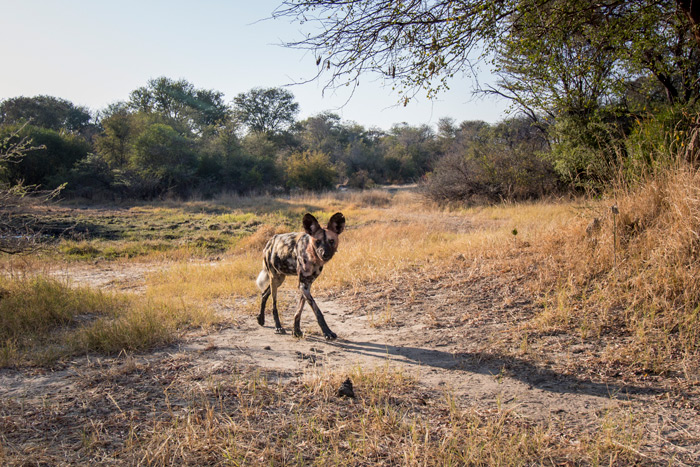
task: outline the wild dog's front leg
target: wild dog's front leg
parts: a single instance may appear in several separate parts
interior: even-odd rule
[[[337,338],[337,335],[331,331],[326,322],[322,312],[316,303],[312,296],[310,292],[310,284],[302,282],[301,281],[299,286],[302,293],[302,299],[309,303],[313,310],[316,316],[318,324],[319,324],[326,339],[331,340]],[[295,327],[296,325],[296,318],[295,320]]]
[[[304,299],[303,293],[299,298],[299,302],[297,312],[295,313],[294,320],[293,336],[299,338],[303,337],[303,332],[301,331],[300,324],[301,316],[305,302],[305,297]]]

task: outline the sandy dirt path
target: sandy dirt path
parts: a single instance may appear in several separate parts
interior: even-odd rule
[[[504,405],[531,419],[546,420],[552,417],[594,421],[604,410],[636,401],[640,402],[653,396],[653,391],[644,388],[598,384],[537,369],[524,361],[502,360],[475,353],[460,351],[456,343],[432,347],[415,345],[415,336],[426,334],[425,325],[420,323],[398,328],[373,327],[365,314],[351,313],[338,302],[318,300],[330,326],[340,337],[334,341],[327,341],[322,336],[311,311],[307,307],[302,318],[305,339],[296,339],[289,334],[275,335],[269,311],[265,327],[260,327],[252,316],[242,319],[239,325],[214,333],[194,338],[177,346],[177,352],[198,353],[201,364],[214,371],[217,365],[232,360],[277,372],[281,378],[302,377],[306,372],[327,370],[342,372],[358,366],[368,370],[379,366],[397,370],[417,380],[429,390],[446,390],[452,393],[462,405]],[[283,311],[283,325],[291,332],[292,309]]]

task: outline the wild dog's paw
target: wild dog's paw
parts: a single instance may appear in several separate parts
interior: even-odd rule
[[[296,338],[303,338],[303,332],[299,329],[294,329],[293,332],[293,336]]]
[[[324,335],[327,340],[333,340],[337,338],[337,335],[333,332],[329,330],[325,331],[324,330]]]
[[[259,314],[257,317],[257,321],[260,326],[264,326],[265,322],[265,318],[264,314]]]
[[[285,329],[281,327],[277,327],[275,330],[275,333],[278,334],[286,334],[286,330]]]

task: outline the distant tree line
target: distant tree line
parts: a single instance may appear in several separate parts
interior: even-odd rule
[[[171,195],[185,197],[195,194],[209,196],[222,191],[245,193],[256,191],[325,190],[340,184],[363,189],[378,184],[445,181],[439,172],[452,169],[449,162],[464,156],[471,158],[471,169],[479,166],[475,187],[492,179],[498,178],[498,164],[508,165],[508,180],[496,189],[489,188],[489,200],[516,195],[529,196],[548,191],[555,181],[551,168],[537,156],[547,146],[539,130],[522,118],[494,125],[481,122],[465,122],[458,125],[448,119],[441,120],[437,131],[426,125],[396,124],[387,132],[342,120],[337,114],[326,112],[301,120],[296,119],[299,107],[290,91],[281,88],[255,89],[237,95],[229,105],[221,92],[197,88],[189,82],[160,77],[131,92],[127,101],[116,103],[96,113],[60,98],[45,96],[11,98],[0,102],[0,138],[28,138],[34,147],[20,160],[4,165],[2,175],[7,182],[39,185],[48,189],[65,184],[64,196],[108,199],[153,198]],[[539,184],[534,189],[524,189],[523,184]],[[500,161],[492,165],[492,154]]]
[[[59,98],[47,96],[13,98],[0,102],[0,141],[9,146],[21,140],[32,143],[19,159],[0,162],[0,182],[8,186],[19,184],[50,190],[63,185],[63,196],[110,200],[200,196],[209,197],[221,192],[288,192],[292,190],[326,190],[340,184],[355,188],[367,188],[380,184],[420,183],[429,197],[438,202],[486,202],[533,199],[565,189],[600,189],[623,173],[634,174],[660,163],[658,155],[685,143],[687,133],[699,124],[691,106],[668,103],[661,92],[644,96],[629,95],[627,109],[647,106],[654,113],[619,112],[619,103],[598,106],[596,118],[578,119],[569,114],[554,118],[524,113],[493,125],[479,120],[458,123],[448,118],[441,119],[436,126],[397,124],[385,131],[342,120],[337,114],[327,112],[297,121],[298,105],[290,92],[281,88],[255,89],[239,94],[229,105],[218,91],[198,89],[186,81],[159,78],[132,92],[127,101],[116,103],[96,113]]]
[[[518,0],[503,2],[432,0],[398,3],[388,0],[284,0],[273,16],[319,26],[288,46],[307,49],[329,87],[356,85],[367,72],[376,72],[393,85],[404,104],[421,91],[435,97],[457,73],[469,73],[480,62],[490,64],[499,81],[479,91],[510,99],[518,116],[499,123],[440,121],[438,128],[397,124],[386,132],[343,121],[334,113],[324,113],[299,121],[293,95],[285,89],[255,89],[239,94],[228,104],[220,92],[197,88],[186,81],[157,78],[131,93],[127,99],[95,114],[64,100],[47,96],[13,98],[0,102],[0,138],[30,138],[35,148],[14,164],[1,164],[4,180],[53,187],[65,183],[68,195],[149,198],[167,195],[212,194],[223,190],[243,193],[259,190],[327,189],[338,183],[361,188],[377,184],[422,181],[430,197],[441,202],[533,198],[565,186],[571,189],[601,191],[612,181],[633,181],[681,158],[696,164],[700,156],[700,3],[684,0],[649,0],[584,2],[571,0]]]

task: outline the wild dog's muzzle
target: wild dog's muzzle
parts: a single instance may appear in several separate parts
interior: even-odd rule
[[[316,252],[319,257],[320,258],[325,262],[329,261],[333,256],[334,255],[334,251],[332,249],[328,249],[321,247],[317,248],[316,247]]]

